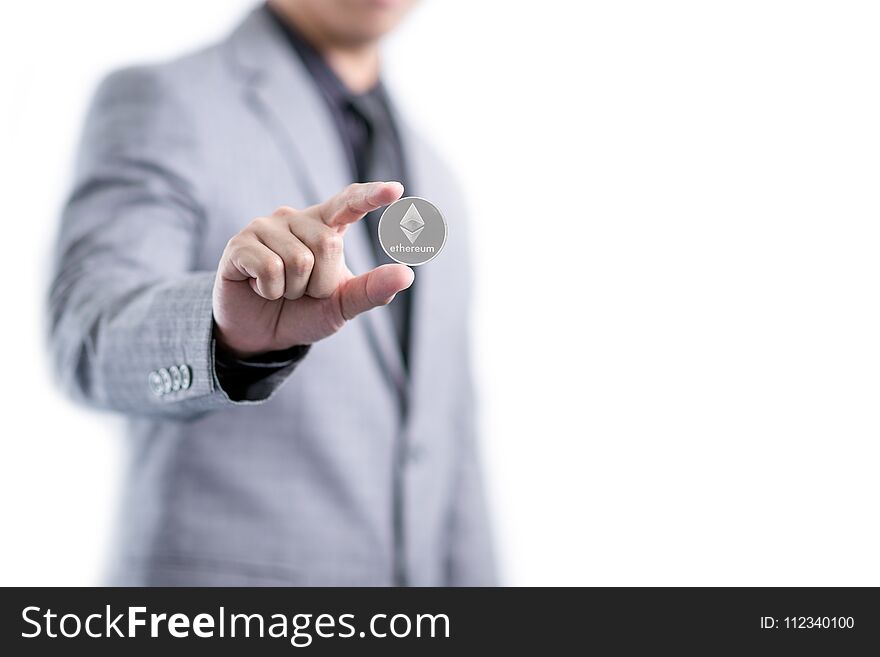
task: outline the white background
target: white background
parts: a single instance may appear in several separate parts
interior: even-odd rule
[[[479,261],[476,343],[483,404],[484,448],[506,583],[529,585],[879,585],[880,333],[880,185],[880,14],[874,2],[756,1],[475,2],[426,0],[387,46],[388,77],[419,125],[447,155],[464,181],[475,216]],[[86,102],[100,75],[121,64],[165,58],[223,35],[249,6],[248,0],[4,2],[0,17],[0,198],[3,272],[0,479],[0,584],[97,584],[110,538],[123,445],[117,420],[75,408],[54,390],[45,354],[43,309],[53,235]]]

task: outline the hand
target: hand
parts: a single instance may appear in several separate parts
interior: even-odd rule
[[[216,341],[229,353],[240,358],[315,342],[336,332],[349,320],[367,310],[389,303],[398,292],[409,287],[414,279],[414,272],[407,265],[385,264],[355,277],[344,262],[343,236],[348,226],[362,218],[366,213],[400,198],[404,187],[395,181],[351,185],[327,201],[302,210],[282,206],[269,216],[257,218],[229,241],[220,260],[213,292],[213,308]]]

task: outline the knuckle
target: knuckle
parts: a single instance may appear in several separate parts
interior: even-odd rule
[[[243,238],[239,236],[235,236],[226,244],[225,253],[227,258],[235,262],[240,261],[247,251],[248,246]]]
[[[231,251],[236,250],[240,250],[244,245],[247,239],[247,230],[243,230],[238,233],[234,235],[229,239],[227,243],[226,248]]]
[[[309,274],[314,265],[315,259],[311,251],[304,249],[300,249],[290,258],[290,268],[293,273],[298,276],[303,276]]]
[[[359,208],[360,196],[352,194],[348,196],[345,201],[345,209],[349,212],[353,214],[359,213]]]
[[[315,247],[320,256],[325,259],[330,259],[338,257],[342,253],[343,245],[341,236],[335,233],[324,233],[317,239]]]
[[[240,248],[235,236],[227,242],[227,243],[224,249],[224,257],[230,259],[235,260],[240,253]]]
[[[270,223],[270,219],[267,217],[258,217],[253,220],[249,225],[246,230],[255,233],[261,230],[266,228]]]
[[[278,277],[284,273],[284,263],[281,258],[276,255],[265,257],[261,262],[261,273],[270,278],[274,278]]]
[[[346,208],[351,209],[356,205],[359,199],[363,197],[365,188],[368,186],[363,183],[351,183],[346,187],[342,196]]]
[[[272,214],[273,217],[278,218],[289,218],[294,215],[296,211],[293,207],[284,205],[277,208],[275,210]]]

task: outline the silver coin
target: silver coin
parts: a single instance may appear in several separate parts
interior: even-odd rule
[[[404,197],[390,204],[383,213],[378,224],[378,234],[379,240],[386,254],[398,263],[414,266],[425,264],[436,257],[444,247],[447,236],[447,225],[438,208],[428,201],[419,197]]]

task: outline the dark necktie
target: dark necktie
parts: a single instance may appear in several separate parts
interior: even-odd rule
[[[381,87],[368,93],[352,97],[350,102],[363,119],[368,129],[368,137],[364,157],[356,158],[359,162],[359,177],[364,181],[399,181],[404,183],[405,171],[397,135],[381,94]],[[410,312],[412,288],[399,293],[388,307],[391,314],[405,363],[408,359],[410,323]],[[378,241],[378,223],[381,216],[382,208],[369,213],[362,222],[369,233],[369,238],[377,265],[394,262],[385,253]]]

